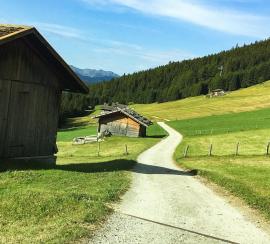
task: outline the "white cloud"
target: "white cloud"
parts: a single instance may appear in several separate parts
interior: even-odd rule
[[[126,43],[121,41],[115,40],[108,40],[95,37],[88,35],[90,34],[83,30],[78,30],[78,29],[67,26],[51,23],[46,23],[36,22],[31,24],[36,27],[40,30],[40,31],[54,34],[63,37],[76,39],[90,44],[90,43],[95,45],[108,47],[109,46],[116,48],[126,48],[130,49],[139,50],[143,48],[139,45],[131,43]]]
[[[60,36],[64,38],[70,38],[74,39],[80,43],[85,47],[86,44],[90,53],[96,53],[97,56],[104,56],[108,59],[125,60],[135,63],[135,66],[132,66],[132,70],[136,69],[137,66],[143,69],[160,65],[164,65],[170,61],[179,61],[185,59],[193,58],[195,56],[179,49],[171,50],[157,50],[145,47],[134,43],[130,43],[124,42],[117,40],[111,40],[90,36],[87,31],[83,30],[79,30],[72,27],[57,24],[53,23],[43,23],[37,22],[31,24],[35,26],[42,32],[45,32]]]
[[[221,7],[212,7],[210,3],[208,4],[203,3],[196,0],[147,0],[149,1],[141,0],[102,0],[101,2],[103,6],[106,4],[111,6],[115,5],[122,6],[144,13],[144,14],[167,17],[182,21],[186,21],[197,25],[232,34],[254,37],[259,38],[264,38],[268,37],[270,33],[267,25],[270,21],[269,17],[238,11],[220,6]],[[96,4],[101,4],[96,0],[81,0],[91,5]]]
[[[154,67],[165,64],[171,61],[180,61],[186,59],[194,58],[195,56],[185,51],[177,49],[171,50],[157,50],[146,48],[141,47],[138,49],[134,49],[131,45],[121,46],[117,46],[114,45],[106,47],[99,47],[92,50],[97,53],[105,55],[109,57],[113,56],[125,60],[134,60],[134,62],[140,63],[140,67],[144,67],[141,69],[147,69],[150,67]]]
[[[83,33],[77,29],[67,26],[56,24],[50,23],[46,23],[36,22],[31,24],[41,31],[42,31],[58,35],[59,36],[70,38],[81,39],[79,40],[84,40]]]

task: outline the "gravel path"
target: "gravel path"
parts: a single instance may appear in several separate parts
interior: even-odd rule
[[[235,208],[230,205],[227,201],[217,195],[210,189],[195,179],[188,173],[181,171],[174,165],[172,157],[176,147],[182,141],[182,136],[172,128],[163,123],[159,123],[170,135],[153,147],[141,154],[138,159],[138,165],[134,168],[133,181],[131,188],[124,196],[120,205],[116,207],[115,212],[109,219],[102,228],[88,243],[114,244],[119,243],[158,243],[162,244],[173,243],[270,243],[269,236],[257,227]]]

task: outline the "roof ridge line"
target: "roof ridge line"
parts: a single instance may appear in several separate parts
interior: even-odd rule
[[[1,27],[8,28],[12,28],[16,29],[16,28],[18,29],[14,31],[2,36],[0,36],[0,40],[4,40],[8,38],[19,34],[25,32],[32,30],[36,29],[34,28],[36,27],[29,26],[17,25],[1,24],[0,25],[0,30],[1,28]]]

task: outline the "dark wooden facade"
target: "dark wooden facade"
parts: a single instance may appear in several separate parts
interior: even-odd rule
[[[61,93],[63,90],[87,93],[88,89],[70,69],[68,66],[34,28],[27,28],[13,27],[17,30],[7,32],[5,36],[2,31],[6,29],[12,30],[13,26],[0,26],[0,158],[16,158],[33,157],[50,156],[54,155],[56,147],[56,139]]]

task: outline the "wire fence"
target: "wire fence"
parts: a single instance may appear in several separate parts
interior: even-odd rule
[[[224,145],[221,145],[210,143],[207,149],[205,146],[203,149],[197,145],[196,146],[188,144],[184,147],[183,153],[183,157],[186,158],[192,156],[210,156],[208,157],[215,156],[233,156],[231,155],[238,156],[252,156],[250,155],[257,156],[264,156],[262,155],[269,156],[270,154],[270,142],[268,142],[265,146],[265,144],[260,148],[257,147],[252,150],[250,150],[250,145],[249,148],[243,148],[247,145],[245,144],[241,144],[240,142],[236,142],[233,148],[232,146],[229,151],[227,149],[227,153],[216,153],[214,149],[222,147]]]
[[[257,124],[256,125],[250,126],[243,126],[227,128],[226,127],[220,128],[216,128],[208,129],[186,130],[184,131],[186,135],[191,136],[209,135],[222,134],[227,134],[231,133],[240,132],[251,130],[263,129],[267,129],[268,127],[266,126],[262,127],[261,125]]]

